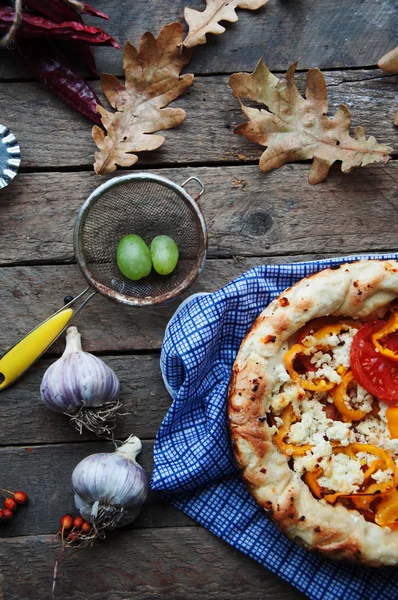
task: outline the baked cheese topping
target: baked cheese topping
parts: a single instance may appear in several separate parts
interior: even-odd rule
[[[376,399],[358,384],[349,385],[343,396],[343,401],[348,411],[361,411],[363,416],[358,420],[347,420],[338,412],[335,416],[334,400],[331,389],[324,391],[305,389],[303,381],[316,382],[323,380],[339,386],[350,367],[350,351],[353,338],[358,329],[348,325],[319,339],[312,335],[308,335],[299,342],[304,348],[303,353],[310,365],[306,371],[300,374],[301,383],[292,379],[287,369],[281,363],[275,370],[276,381],[273,394],[269,400],[266,412],[272,415],[271,434],[278,437],[278,433],[285,425],[284,414],[291,409],[290,417],[295,417],[283,438],[285,453],[291,455],[294,470],[300,477],[312,472],[321,473],[316,482],[322,487],[335,493],[350,495],[359,491],[364,483],[366,469],[368,482],[378,484],[390,481],[393,476],[392,469],[372,468],[372,464],[377,466],[374,455],[366,452],[348,453],[351,444],[373,445],[383,449],[391,456],[398,468],[398,439],[391,439],[386,417],[387,405]],[[300,453],[292,449],[308,446],[312,448]]]

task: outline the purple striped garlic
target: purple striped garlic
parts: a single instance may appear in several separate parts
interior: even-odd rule
[[[85,428],[100,435],[105,434],[110,434],[115,425],[116,415],[122,405],[119,401],[120,384],[116,375],[101,359],[82,350],[81,337],[76,327],[72,326],[67,329],[66,336],[66,347],[62,356],[48,368],[43,378],[40,389],[41,399],[50,410],[70,416],[72,424],[81,432]]]

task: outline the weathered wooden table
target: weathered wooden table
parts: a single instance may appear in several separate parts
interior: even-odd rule
[[[238,23],[227,25],[227,32],[196,49],[189,71],[195,72],[195,82],[189,93],[174,104],[187,110],[188,117],[180,128],[166,132],[166,143],[158,151],[142,154],[135,168],[160,173],[180,183],[193,173],[205,181],[207,192],[200,201],[209,227],[209,254],[205,270],[191,291],[214,290],[254,265],[361,252],[398,249],[396,221],[398,166],[393,159],[387,166],[358,169],[347,177],[334,168],[326,183],[316,186],[307,184],[308,164],[292,164],[265,175],[256,166],[261,149],[232,134],[234,127],[244,119],[228,87],[228,75],[237,70],[251,71],[262,55],[271,69],[281,73],[300,56],[300,69],[317,66],[325,71],[331,112],[343,101],[352,111],[353,121],[381,141],[397,147],[398,135],[391,122],[398,105],[398,78],[381,72],[375,66],[380,56],[397,45],[398,15],[396,0],[274,0],[257,12],[240,11]],[[0,120],[14,132],[22,148],[23,163],[20,174],[8,188],[0,192],[0,347],[3,352],[61,305],[66,294],[76,295],[85,284],[73,257],[72,232],[76,213],[87,196],[101,181],[92,171],[94,146],[90,134],[91,124],[58,100],[0,53]],[[58,580],[58,595],[64,599],[142,600],[151,598],[180,599],[304,598],[302,594],[152,494],[132,528],[113,533],[107,539],[66,562]],[[31,499],[27,508],[0,530],[0,599],[49,599],[51,577],[50,542],[61,515],[73,509],[70,474],[79,459],[105,447],[91,435],[78,435],[64,418],[49,412],[39,401],[39,385],[46,367],[61,353],[61,341],[21,381],[0,395],[0,481],[7,489],[26,489]],[[116,432],[120,439],[134,432],[144,440],[141,463],[151,472],[153,439],[170,403],[159,372],[159,352],[165,327],[178,302],[148,311],[124,308],[97,296],[75,320],[83,332],[85,349],[102,355],[121,379],[122,399],[129,413]],[[135,0],[96,0],[95,5],[111,14],[105,28],[123,43],[127,39],[136,44],[145,29],[157,33],[163,24],[182,18],[185,1]],[[122,76],[121,53],[108,48],[97,50],[99,70]],[[189,7],[203,9],[203,0],[190,0]],[[304,73],[297,76],[303,89]]]

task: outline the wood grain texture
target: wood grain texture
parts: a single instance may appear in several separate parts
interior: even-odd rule
[[[233,96],[228,84],[229,78],[224,76],[196,77],[191,91],[173,103],[173,107],[182,107],[187,113],[187,118],[181,126],[165,133],[166,142],[157,150],[152,152],[142,152],[136,166],[136,170],[157,164],[186,163],[259,160],[262,148],[233,133],[234,128],[245,120],[238,101]],[[0,87],[0,112],[2,121],[13,131],[21,146],[22,166],[32,168],[79,166],[84,165],[90,170],[96,148],[91,138],[91,123],[37,83],[3,83]],[[362,125],[368,135],[375,135],[378,141],[397,147],[397,133],[392,123],[398,90],[398,77],[387,74],[379,70],[370,71],[336,72],[326,73],[330,114],[334,114],[339,104],[344,103],[351,109],[353,126]],[[298,73],[297,78],[298,88],[303,92],[305,87],[305,73]],[[267,60],[267,54],[258,53],[245,70],[252,71],[261,55]],[[98,81],[92,84],[102,98]],[[96,177],[99,182],[104,178]],[[291,61],[298,58],[298,53]]]
[[[19,267],[0,269],[0,351],[3,352],[11,347],[37,325],[62,306],[65,294],[75,295],[84,288],[84,282],[77,265],[66,265],[61,268],[56,266]],[[105,352],[160,349],[166,325],[180,301],[176,300],[164,306],[140,309],[119,305],[97,294],[73,321],[82,334],[84,347],[88,352]],[[191,289],[189,293],[208,291],[213,291],[242,273],[259,260],[246,262],[226,261],[208,262],[201,276]],[[63,353],[64,341],[60,338],[51,349],[52,353]]]
[[[122,531],[110,534],[108,539],[78,553],[62,565],[57,584],[57,598],[64,600],[184,600],[224,600],[232,597],[236,600],[304,600],[305,596],[290,585],[201,528],[176,528],[174,529]],[[50,548],[51,538],[47,536],[37,536],[2,540],[2,553],[0,587],[0,598],[8,600],[49,600],[53,574],[50,559]],[[18,577],[14,577],[17,569]]]
[[[34,365],[21,380],[9,388],[1,392],[0,401],[0,421],[7,424],[6,435],[0,436],[0,446],[6,446],[26,444],[66,443],[98,440],[93,434],[86,432],[81,435],[71,426],[67,417],[48,410],[40,400],[40,384],[45,371],[58,357],[44,358]],[[133,432],[142,439],[153,439],[171,403],[171,399],[166,390],[161,375],[159,363],[159,354],[150,355],[102,356],[103,360],[116,372],[121,384],[121,394],[120,398],[123,403],[123,415],[118,419],[115,434],[116,439],[125,439]],[[220,261],[221,267],[217,276],[221,285],[223,275],[225,278],[237,275],[240,270],[246,270],[255,264],[256,259],[242,259],[238,263],[231,261]],[[87,325],[90,321],[86,320],[80,327],[84,332],[83,347],[100,350],[108,344],[107,332],[102,332],[96,343],[96,348],[92,348]],[[9,318],[5,303],[0,309],[0,313],[4,315],[0,322],[0,330],[7,329],[7,322],[11,319],[13,324],[9,332],[12,339],[16,336],[14,328],[17,318],[16,314]],[[124,336],[116,337],[117,347],[112,349],[119,350],[124,341]],[[165,322],[159,324],[158,343],[160,343]],[[49,351],[54,355],[57,350],[62,351],[63,341]],[[291,261],[292,257],[284,257],[271,260],[282,262]],[[305,259],[316,259],[316,255],[301,257]],[[134,342],[139,337],[135,332],[131,338]],[[25,309],[19,305],[23,315]],[[26,330],[33,324],[26,324]]]
[[[40,399],[40,384],[45,371],[54,362],[55,358],[40,360],[26,375],[22,380],[1,393],[0,404],[0,422],[7,423],[7,434],[0,436],[0,445],[7,445],[72,442],[97,440],[96,436],[88,432],[81,435],[71,425],[67,417],[48,410]],[[130,355],[128,356],[106,356],[101,358],[116,372],[121,385],[120,399],[123,403],[122,416],[119,417],[115,431],[116,439],[125,439],[133,433],[142,439],[153,439],[171,403],[171,399],[164,386],[160,371],[159,355]]]
[[[74,504],[71,483],[71,477],[74,467],[85,457],[98,452],[112,452],[114,447],[111,443],[96,441],[92,443],[70,443],[66,445],[32,446],[13,448],[0,448],[0,480],[2,485],[11,490],[23,489],[29,496],[29,503],[19,510],[11,521],[1,525],[0,537],[4,538],[23,535],[48,534],[55,533],[59,527],[59,521],[64,513],[78,514]],[[181,526],[194,526],[195,522],[151,491],[149,496],[138,517],[129,527],[135,528]],[[143,441],[143,450],[137,459],[150,477],[153,468],[153,442]],[[43,427],[47,427],[43,419]]]
[[[272,69],[285,70],[297,57],[302,56],[302,67],[341,68],[376,65],[380,57],[396,45],[396,32],[398,28],[398,17],[395,0],[383,0],[376,3],[372,0],[357,0],[343,1],[315,0],[308,2],[301,0],[273,0],[258,11],[238,11],[239,19],[236,23],[226,23],[226,33],[220,36],[208,35],[208,44],[197,48],[190,68],[196,73],[216,73],[250,69],[260,56],[264,55]],[[185,5],[201,11],[205,8],[204,0],[176,0],[172,2],[146,1],[144,11],[142,2],[123,2],[119,0],[96,0],[96,6],[111,15],[108,22],[86,17],[86,23],[101,26],[123,43],[128,38],[135,46],[146,29],[156,34],[164,24],[176,20],[183,22],[183,14]],[[109,48],[97,48],[96,53],[99,70],[117,74],[121,73],[122,52]],[[0,77],[24,76],[23,72],[15,67],[8,57],[0,57]]]
[[[4,353],[22,338],[35,326],[47,318],[62,305],[62,299],[67,292],[75,295],[82,290],[84,284],[81,275],[76,265],[65,266],[61,268],[57,266],[45,266],[6,268],[0,269],[0,352]],[[73,322],[82,334],[85,351],[103,353],[148,351],[159,350],[161,346],[165,329],[169,320],[186,293],[181,299],[175,300],[164,306],[138,309],[118,305],[99,295],[93,298],[85,308],[76,317]],[[283,257],[218,260],[209,260],[201,276],[190,289],[189,293],[206,292],[215,291],[257,264],[297,262],[301,256]],[[50,349],[52,355],[61,354],[65,348],[62,336]],[[321,258],[324,252],[303,257],[309,259]]]
[[[258,160],[262,149],[233,134],[233,128],[244,120],[237,100],[232,97],[226,73],[253,70],[261,55],[272,70],[282,72],[301,55],[300,68],[341,69],[326,72],[331,115],[342,101],[351,109],[354,125],[364,125],[367,134],[396,148],[397,133],[392,124],[398,90],[398,78],[364,66],[375,66],[381,56],[396,45],[398,18],[395,0],[312,0],[271,0],[260,12],[239,11],[239,19],[221,36],[209,36],[209,44],[197,49],[187,71],[198,75],[190,92],[173,104],[187,110],[187,119],[180,128],[166,132],[166,143],[155,153],[143,153],[135,169],[165,167],[156,171],[180,183],[190,175],[199,175],[206,183],[207,193],[201,200],[210,233],[209,261],[191,292],[215,290],[256,264],[318,258],[325,255],[396,248],[397,164],[358,170],[347,177],[334,170],[325,184],[314,187],[307,183],[309,165],[294,164],[266,175],[244,162]],[[89,193],[104,180],[91,173],[94,150],[90,123],[44,89],[0,52],[0,120],[12,129],[21,144],[24,170],[0,197],[0,352],[8,348],[61,305],[66,294],[76,295],[86,284],[73,260],[72,233],[76,213]],[[220,540],[152,493],[137,520],[130,528],[110,534],[107,540],[74,556],[61,569],[56,596],[65,600],[304,600],[304,595]],[[77,462],[90,453],[112,448],[89,435],[77,436],[65,417],[49,412],[39,400],[39,384],[45,369],[64,348],[61,340],[23,379],[0,395],[0,483],[10,489],[25,488],[31,499],[9,524],[0,527],[0,600],[43,600],[49,598],[51,585],[50,534],[57,530],[60,515],[74,508],[69,476]],[[127,414],[119,422],[116,435],[122,439],[132,432],[145,439],[140,460],[149,475],[153,467],[153,437],[171,402],[159,372],[159,352],[166,324],[179,302],[149,310],[127,309],[97,295],[76,319],[87,350],[100,353],[119,376]],[[103,26],[123,43],[127,37],[135,44],[148,28],[156,34],[164,23],[182,18],[184,5],[203,10],[204,0],[144,1],[95,0],[96,7],[111,13],[109,23],[87,18],[87,22]],[[99,70],[122,76],[122,53],[106,48],[96,50]],[[299,89],[305,89],[305,73],[298,74]],[[30,173],[36,170],[63,172]]]
[[[288,165],[266,174],[260,172],[257,165],[208,168],[166,169],[152,170],[180,184],[189,175],[198,175],[206,185],[206,192],[200,200],[209,231],[209,257],[254,256],[332,252],[352,253],[361,251],[393,248],[397,246],[395,219],[391,218],[397,210],[398,163],[394,161],[385,166],[371,166],[355,170],[347,176],[336,168],[332,169],[327,182],[312,187],[307,181],[309,164]],[[2,193],[0,204],[0,264],[7,265],[24,263],[73,262],[73,227],[78,210],[91,191],[102,181],[92,174],[84,173],[57,173],[21,174]],[[67,291],[69,287],[75,294],[82,284],[68,283],[68,268],[56,274],[63,279],[61,289]],[[0,291],[12,298],[13,271],[6,271],[10,277],[9,290]],[[196,190],[193,186],[190,190],[194,196]],[[22,289],[15,294],[26,294]]]

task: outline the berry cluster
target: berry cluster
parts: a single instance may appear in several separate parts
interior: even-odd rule
[[[80,516],[73,518],[71,515],[67,514],[61,518],[60,525],[61,525],[59,534],[64,545],[70,545],[75,542],[79,542],[86,541],[91,538],[94,532],[91,524]]]
[[[54,537],[51,547],[51,551],[53,558],[54,572],[53,576],[52,599],[54,597],[58,568],[61,562],[77,549],[83,548],[92,545],[98,537],[98,533],[92,525],[80,516],[73,518],[70,514],[65,514],[60,521],[60,528],[58,532]],[[53,553],[56,540],[60,545],[60,550],[56,559]]]
[[[8,521],[12,519],[19,505],[23,505],[27,503],[28,497],[26,493],[22,491],[13,492],[0,488],[0,491],[4,497],[4,507],[0,509],[0,522],[4,521]]]

